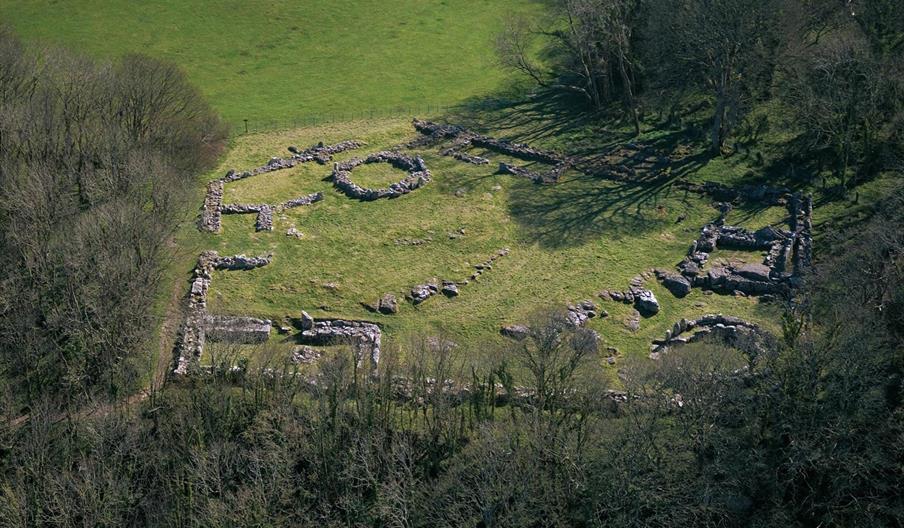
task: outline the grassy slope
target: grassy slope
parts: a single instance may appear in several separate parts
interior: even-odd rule
[[[122,0],[5,0],[0,3],[0,21],[12,25],[23,36],[101,55],[116,56],[126,52],[142,52],[169,59],[181,65],[226,119],[235,124],[246,118],[257,121],[404,106],[447,105],[496,89],[504,74],[493,65],[492,38],[511,11],[539,9],[531,0],[335,0],[328,2],[273,0],[208,0],[203,3],[169,0],[130,2]]]
[[[701,226],[716,214],[708,202],[665,187],[618,186],[575,173],[556,186],[539,186],[508,176],[493,175],[493,167],[476,167],[438,156],[436,149],[420,150],[435,178],[427,187],[395,200],[360,203],[335,192],[324,179],[330,168],[311,164],[226,185],[226,201],[279,201],[322,189],[327,196],[322,203],[286,212],[276,223],[273,233],[254,233],[254,215],[224,216],[224,234],[205,236],[185,232],[202,247],[216,248],[222,253],[275,254],[273,265],[250,272],[220,272],[214,279],[209,307],[215,312],[259,315],[279,320],[306,310],[317,316],[364,318],[381,322],[392,340],[426,329],[448,333],[457,341],[473,345],[498,340],[499,325],[522,321],[533,309],[589,298],[604,288],[624,288],[635,273],[653,267],[670,267],[680,260]],[[610,344],[631,355],[644,355],[652,338],[661,336],[676,319],[721,311],[774,324],[775,309],[751,299],[703,295],[698,291],[679,301],[655,284],[651,285],[664,307],[660,314],[641,323],[641,330],[634,335],[622,324],[631,307],[611,302],[604,305],[611,317],[592,323]],[[363,139],[369,143],[362,154],[395,144],[412,136],[411,124],[402,119],[351,123],[241,137],[214,176],[230,167],[245,168],[261,164],[273,155],[281,155],[289,144],[306,145],[321,140]],[[400,315],[388,316],[368,313],[360,303],[373,301],[387,291],[403,296],[412,286],[432,278],[462,279],[470,275],[470,267],[504,246],[513,250],[475,283],[464,286],[458,299],[435,297],[418,307],[404,302]],[[384,184],[402,178],[402,173],[380,166],[352,172],[361,183]],[[756,226],[783,217],[774,210],[743,214],[745,222]],[[433,239],[423,246],[396,245],[395,239]],[[284,235],[291,224],[306,234],[299,240]],[[465,227],[464,237],[451,240],[447,234]],[[676,225],[675,218],[683,212],[688,219]],[[460,189],[467,191],[464,197],[454,195]]]

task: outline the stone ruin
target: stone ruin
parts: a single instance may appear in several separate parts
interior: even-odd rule
[[[597,295],[602,299],[634,305],[635,309],[643,315],[648,317],[657,314],[660,309],[660,305],[653,292],[645,287],[645,282],[654,276],[655,270],[650,269],[632,278],[627,289],[621,291],[615,290],[603,290]]]
[[[222,179],[225,184],[257,175],[294,167],[299,164],[314,161],[322,165],[332,161],[332,155],[345,151],[357,149],[366,144],[358,141],[344,141],[334,145],[325,145],[321,142],[316,145],[301,151],[293,146],[287,148],[293,155],[288,158],[272,157],[265,165],[246,171],[238,172],[234,169],[229,170]]]
[[[554,166],[550,171],[542,173],[505,163],[500,163],[498,173],[509,174],[529,179],[535,183],[546,184],[555,183],[566,170],[574,166],[574,160],[555,153],[539,150],[524,144],[515,143],[486,136],[470,131],[461,126],[437,124],[432,122],[414,119],[413,126],[423,137],[408,144],[409,147],[434,145],[446,141],[453,141],[451,146],[440,151],[440,155],[449,156],[461,161],[478,165],[489,164],[489,159],[468,154],[466,150],[476,147],[525,160],[538,162]]]
[[[724,225],[724,219],[731,206],[720,203],[721,214],[718,220],[703,227],[697,240],[693,242],[686,256],[677,266],[678,274],[658,271],[657,275],[665,287],[678,297],[686,295],[693,286],[720,293],[731,294],[737,292],[748,295],[783,294],[799,284],[803,275],[812,263],[812,198],[793,194],[785,202],[789,211],[789,231],[768,226],[754,232],[741,227]],[[762,264],[749,263],[736,266],[731,264],[714,267],[704,273],[702,269],[708,260],[711,253],[718,248],[766,252]],[[790,273],[786,270],[789,258],[793,267]]]
[[[224,186],[224,182],[219,179],[208,183],[204,202],[198,226],[200,231],[213,232],[219,232],[221,228],[221,214]]]
[[[393,151],[382,151],[370,155],[365,158],[353,158],[345,162],[335,163],[331,177],[334,187],[352,198],[364,201],[371,201],[383,198],[395,198],[411,192],[425,185],[431,181],[431,175],[420,155],[412,157]],[[359,186],[351,180],[350,173],[354,168],[363,164],[378,163],[388,163],[397,168],[408,172],[410,174],[400,181],[391,185],[387,188],[372,189]]]
[[[609,314],[604,310],[600,311],[593,301],[589,300],[584,300],[575,304],[569,303],[566,305],[564,315],[566,323],[574,328],[583,328],[589,321],[589,320],[598,316],[604,318]],[[515,341],[522,341],[530,336],[530,327],[524,324],[516,324],[504,326],[499,330],[501,335]],[[595,330],[585,329],[583,333],[594,341],[594,345],[601,340],[601,336]]]
[[[199,360],[207,340],[214,342],[249,343],[261,343],[268,339],[272,324],[270,321],[245,317],[215,316],[207,313],[207,297],[213,270],[248,270],[265,266],[271,262],[273,256],[251,257],[240,255],[222,257],[215,251],[206,251],[200,255],[192,274],[191,285],[187,300],[184,319],[179,331],[174,350],[175,363],[172,373],[176,375],[186,374],[191,364]]]
[[[460,293],[460,287],[468,284],[472,281],[476,281],[484,272],[491,270],[494,262],[500,258],[508,255],[510,251],[507,247],[499,250],[487,260],[474,266],[474,270],[469,279],[464,279],[459,281],[449,280],[443,280],[438,284],[435,279],[426,283],[415,286],[411,290],[409,296],[414,305],[420,304],[437,294],[441,293],[449,297],[457,297]]]
[[[743,201],[771,206],[784,206],[792,196],[790,189],[772,187],[764,185],[743,185],[736,187],[731,187],[717,182],[707,181],[701,184],[682,180],[675,183],[677,187],[694,193],[711,197],[715,200],[721,202],[735,203]]]
[[[376,369],[380,359],[382,331],[377,324],[364,321],[354,321],[339,319],[316,319],[303,311],[298,323],[301,330],[298,338],[302,344],[319,346],[335,344],[348,344],[354,347],[360,362],[367,358],[371,369]]]
[[[267,341],[272,327],[272,321],[249,317],[237,316],[208,315],[205,320],[205,332],[208,340],[215,342],[223,342],[243,344],[259,344]]]
[[[742,339],[753,345],[753,349],[758,352],[764,349],[763,343],[771,337],[757,325],[739,318],[720,314],[707,314],[696,320],[682,319],[674,324],[672,328],[668,330],[663,338],[654,340],[651,346],[650,358],[656,360],[664,353],[687,344],[713,338],[717,339],[730,346],[739,346]],[[753,354],[752,360],[759,354]]]
[[[221,214],[257,214],[255,226],[256,231],[271,231],[273,226],[273,213],[292,208],[309,205],[323,200],[323,192],[316,192],[308,195],[293,199],[280,204],[226,204],[221,206]]]
[[[291,200],[280,205],[264,204],[252,205],[238,204],[222,205],[224,184],[257,175],[294,167],[299,164],[314,161],[322,165],[331,161],[334,154],[359,148],[366,143],[350,140],[331,145],[325,145],[321,142],[304,150],[300,150],[293,146],[287,148],[293,155],[288,158],[272,157],[265,165],[250,170],[239,172],[232,168],[221,178],[208,182],[207,192],[198,224],[199,230],[206,232],[219,232],[221,228],[221,214],[258,213],[257,230],[272,230],[272,210],[283,209],[314,203],[304,201],[307,197]],[[269,206],[270,211],[261,213]],[[315,193],[321,197],[322,193]]]

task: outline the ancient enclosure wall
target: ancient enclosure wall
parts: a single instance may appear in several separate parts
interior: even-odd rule
[[[461,126],[440,124],[414,119],[413,126],[422,136],[421,140],[409,143],[409,146],[424,146],[436,144],[444,141],[453,140],[453,145],[440,151],[441,155],[448,156],[464,162],[478,165],[489,164],[489,159],[468,154],[467,150],[474,147],[481,148],[527,161],[532,161],[552,165],[551,171],[539,172],[507,163],[499,163],[498,172],[526,178],[538,184],[548,184],[557,182],[561,175],[574,164],[574,160],[558,154],[533,148],[525,144],[515,143],[486,136],[470,131]]]
[[[258,343],[268,340],[271,326],[270,321],[244,317],[235,317],[211,315],[207,311],[207,297],[213,270],[226,270],[241,271],[255,269],[269,264],[273,256],[250,257],[239,255],[222,257],[215,251],[206,251],[200,255],[192,274],[191,285],[186,302],[184,317],[174,348],[174,363],[172,374],[183,375],[187,373],[192,363],[196,363],[201,357],[206,341],[214,341],[238,343]]]
[[[320,164],[325,164],[332,160],[333,155],[345,151],[359,148],[366,143],[350,140],[333,145],[324,145],[322,142],[302,151],[291,145],[288,149],[293,155],[288,158],[273,157],[263,166],[241,172],[231,169],[221,178],[209,182],[205,199],[198,225],[199,230],[206,232],[219,232],[221,228],[220,214],[239,214],[256,213],[258,217],[256,223],[256,230],[272,230],[272,211],[312,204],[323,198],[322,193],[316,193],[279,204],[231,204],[223,205],[223,193],[225,184],[258,175],[294,167],[299,164],[314,161]]]
[[[382,151],[370,155],[363,159],[357,158],[335,164],[331,177],[334,187],[349,197],[364,201],[371,201],[383,198],[395,198],[411,192],[425,185],[431,181],[431,176],[421,156],[408,156],[392,151]],[[372,163],[388,163],[397,168],[409,172],[408,176],[386,188],[371,189],[362,187],[353,182],[351,178],[351,173],[355,167]]]
[[[653,341],[650,355],[651,359],[657,359],[664,353],[687,344],[708,339],[716,339],[730,346],[736,346],[743,345],[751,355],[751,360],[755,360],[763,348],[763,344],[772,338],[757,325],[736,317],[719,314],[707,314],[695,320],[682,319],[674,324],[672,328],[666,331],[665,337]],[[746,339],[746,344],[740,341]]]

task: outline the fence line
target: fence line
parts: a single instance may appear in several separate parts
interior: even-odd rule
[[[315,113],[276,119],[260,119],[251,117],[229,123],[230,129],[233,136],[242,136],[248,134],[314,126],[333,123],[350,121],[380,119],[396,117],[424,117],[447,113],[455,107],[444,105],[431,105],[414,105],[352,111]]]

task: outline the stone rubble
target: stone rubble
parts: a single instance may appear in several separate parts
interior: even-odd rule
[[[660,306],[658,301],[652,291],[644,287],[646,281],[650,279],[656,274],[657,270],[650,269],[632,278],[627,289],[622,291],[612,290],[603,290],[597,295],[604,300],[620,302],[627,304],[633,304],[636,310],[646,317],[652,316],[659,312]]]
[[[221,227],[220,214],[231,214],[260,213],[265,204],[230,204],[225,206],[222,204],[224,184],[261,174],[294,167],[300,163],[315,161],[321,164],[325,164],[332,160],[334,154],[349,150],[360,148],[366,143],[351,140],[332,145],[324,145],[322,142],[303,151],[299,151],[296,147],[288,147],[293,154],[290,158],[271,158],[265,165],[250,170],[239,172],[231,168],[224,176],[208,183],[207,192],[198,225],[199,230],[206,232],[219,232]],[[290,208],[315,202],[322,199],[322,193],[315,194],[289,201],[279,206],[270,205],[270,209]],[[317,199],[312,198],[319,194]]]
[[[223,180],[215,180],[208,183],[207,190],[199,222],[199,231],[217,233],[221,230],[221,213],[224,185]]]
[[[537,184],[549,184],[557,182],[563,172],[574,165],[574,160],[555,153],[538,150],[525,144],[514,143],[482,135],[468,130],[460,126],[439,124],[414,118],[413,126],[423,137],[419,140],[409,143],[408,147],[433,145],[446,140],[452,140],[454,145],[441,151],[440,155],[449,156],[461,161],[478,165],[489,164],[489,159],[468,154],[466,150],[476,147],[525,160],[552,165],[552,169],[544,174],[506,163],[500,163],[498,173],[514,175],[527,178]]]
[[[270,205],[264,205],[259,209],[257,216],[255,226],[255,231],[272,231],[273,227],[273,213]]]
[[[207,312],[207,297],[213,270],[247,270],[270,264],[272,256],[260,257],[248,257],[241,255],[222,257],[215,251],[205,251],[200,255],[192,274],[191,284],[186,303],[185,314],[174,348],[174,366],[171,374],[178,375],[187,374],[191,364],[199,360],[208,337],[212,340],[217,339],[230,340],[232,336],[247,336],[249,332],[257,336],[255,342],[260,342],[263,337],[263,324],[272,325],[269,321],[245,318],[211,316]],[[227,320],[236,323],[236,334],[230,334],[224,324]],[[265,334],[269,337],[269,325]]]
[[[723,207],[718,221],[704,226],[697,240],[692,243],[686,257],[676,266],[680,274],[691,286],[725,294],[770,295],[784,294],[797,285],[802,275],[812,264],[812,197],[803,198],[797,193],[782,199],[789,209],[789,231],[768,226],[753,232],[741,227],[723,225],[727,210]],[[702,269],[709,259],[709,254],[718,248],[766,252],[762,264],[748,263],[737,266],[731,264],[714,266],[704,273]],[[663,284],[677,295],[688,289],[674,274],[657,273]],[[785,271],[790,252],[794,272],[790,274]]]
[[[467,285],[472,281],[476,281],[483,273],[492,269],[494,263],[500,258],[508,255],[510,251],[507,247],[499,250],[488,259],[478,264],[474,265],[474,270],[468,279],[457,281],[449,280],[445,279],[440,282],[434,279],[425,283],[414,286],[409,293],[409,297],[414,305],[420,304],[437,294],[441,293],[449,297],[457,297],[461,292],[460,288]]]
[[[371,201],[383,198],[395,198],[411,192],[425,185],[431,181],[431,175],[420,155],[413,157],[391,151],[382,151],[370,155],[365,158],[356,158],[340,163],[335,163],[331,177],[335,188],[352,198],[364,201]],[[363,164],[378,163],[381,162],[389,163],[395,167],[408,172],[408,176],[386,188],[373,189],[360,187],[351,180],[350,173],[354,168]]]
[[[382,331],[379,326],[373,323],[361,321],[352,321],[340,319],[322,319],[318,320],[303,312],[300,325],[302,329],[299,338],[303,344],[315,345],[348,344],[356,348],[360,363],[365,358],[369,360],[371,369],[375,369],[379,363]]]
[[[761,348],[759,343],[768,338],[768,334],[755,324],[736,317],[719,314],[707,314],[696,320],[682,319],[674,324],[672,328],[668,330],[663,338],[654,340],[651,348],[650,359],[657,359],[664,353],[681,346],[708,338],[717,338],[730,346],[737,345],[740,338],[747,336],[757,349]]]
[[[272,327],[272,321],[259,319],[250,317],[234,316],[208,315],[205,319],[205,331],[208,341],[244,344],[259,344],[267,341]]]
[[[309,346],[298,346],[293,349],[293,352],[290,361],[296,364],[309,364],[313,363],[321,357],[321,352]]]

